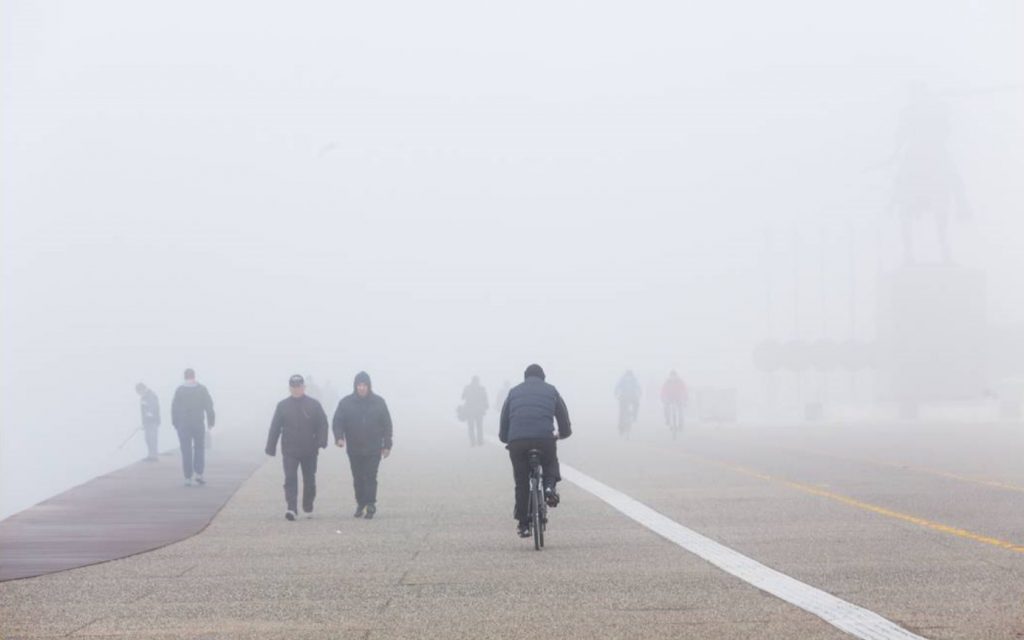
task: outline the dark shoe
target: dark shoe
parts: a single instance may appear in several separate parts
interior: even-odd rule
[[[375,516],[376,510],[375,505],[371,504],[372,505],[367,505],[366,510],[365,519],[371,519]]]
[[[551,487],[546,487],[544,491],[546,504],[551,508],[557,507],[560,501],[560,497],[558,493]]]
[[[363,505],[358,505],[357,509],[354,514],[355,519],[356,518],[362,518],[364,515],[365,510],[365,506]]]
[[[520,523],[517,527],[517,533],[520,538],[527,538],[531,536],[532,532],[531,527],[529,523]]]
[[[296,514],[295,512],[291,510],[287,510],[285,514],[285,518],[289,521],[295,521],[296,519]]]

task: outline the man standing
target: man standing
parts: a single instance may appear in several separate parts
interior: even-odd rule
[[[152,462],[158,461],[159,450],[158,445],[158,431],[160,424],[160,414],[158,396],[141,382],[136,385],[135,390],[140,397],[141,425],[145,433],[148,454],[145,460]]]
[[[366,372],[360,372],[354,379],[354,392],[340,401],[334,414],[332,427],[337,446],[346,447],[351,469],[357,507],[353,517],[373,518],[376,512],[377,490],[377,474],[381,459],[388,457],[392,448],[392,422],[385,400],[373,393],[370,377]]]
[[[483,433],[482,428],[483,418],[489,406],[487,392],[481,384],[478,376],[473,376],[470,384],[465,387],[462,396],[464,402],[463,409],[468,427],[470,442],[471,446],[483,446]]]
[[[215,422],[215,416],[212,399],[206,387],[196,382],[194,369],[189,368],[184,371],[185,382],[177,388],[172,403],[172,423],[178,434],[181,449],[185,486],[191,486],[194,474],[195,481],[201,485],[206,483],[203,477],[205,463],[205,436],[206,428],[213,429]]]
[[[560,499],[555,487],[560,478],[556,440],[571,437],[572,431],[566,405],[555,387],[545,382],[544,370],[538,364],[532,364],[525,370],[524,382],[511,389],[501,411],[499,440],[506,445],[512,464],[515,483],[515,505],[514,516],[518,522],[518,534],[522,537],[529,537],[531,533],[528,510],[529,490],[529,449],[539,449],[543,472],[545,500],[550,507],[556,507]],[[558,426],[557,436],[555,432],[555,420]]]
[[[271,424],[265,451],[271,457],[276,455],[277,444],[280,438],[285,480],[284,489],[287,508],[285,516],[288,521],[295,521],[297,512],[298,470],[301,466],[303,481],[303,510],[307,518],[312,518],[314,501],[316,493],[316,474],[319,450],[327,446],[328,423],[321,402],[305,394],[305,381],[301,375],[295,374],[289,380],[290,397],[278,402]]]

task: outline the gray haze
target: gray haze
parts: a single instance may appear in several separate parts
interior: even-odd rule
[[[915,86],[925,86],[949,114],[945,148],[964,185],[971,216],[954,216],[949,231],[957,265],[984,272],[988,323],[1009,326],[1024,324],[1024,221],[1024,51],[1019,2],[549,3],[494,3],[5,2],[1,3],[2,421],[0,425],[0,517],[141,455],[141,437],[120,453],[114,448],[139,422],[133,384],[143,380],[161,396],[164,446],[174,444],[168,413],[172,391],[188,365],[216,397],[220,430],[250,431],[256,448],[291,372],[302,372],[345,391],[358,370],[368,370],[395,413],[396,434],[454,430],[459,391],[474,373],[493,391],[539,361],[570,404],[580,433],[614,431],[614,384],[624,369],[635,369],[651,402],[667,372],[676,367],[692,387],[737,389],[740,420],[755,423],[798,418],[805,382],[774,375],[779,397],[772,401],[750,355],[762,340],[874,340],[879,277],[901,261],[899,214],[892,207],[901,121]],[[842,401],[850,414],[883,416],[865,371]],[[936,255],[929,225],[918,228],[921,255]]]

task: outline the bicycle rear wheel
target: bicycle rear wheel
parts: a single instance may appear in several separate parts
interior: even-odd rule
[[[531,487],[530,510],[531,522],[533,533],[535,550],[541,550],[543,546],[543,536],[541,510],[541,502],[543,498],[539,483],[534,480]]]

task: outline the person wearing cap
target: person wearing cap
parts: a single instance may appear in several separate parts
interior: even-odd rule
[[[145,460],[151,462],[159,461],[158,435],[160,420],[159,400],[155,393],[140,381],[135,387],[136,391],[140,398],[141,426],[145,433],[148,454]]]
[[[298,471],[301,467],[303,481],[302,508],[307,518],[312,518],[316,488],[316,475],[319,450],[327,447],[328,428],[327,417],[319,401],[307,395],[305,391],[305,382],[302,376],[296,374],[289,378],[290,396],[277,404],[271,423],[265,453],[272,457],[276,455],[277,446],[280,439],[285,481],[284,490],[287,509],[285,514],[286,520],[293,521],[297,518]]]
[[[500,419],[499,440],[506,445],[512,463],[515,486],[515,499],[514,516],[518,523],[517,532],[522,538],[532,535],[528,513],[529,485],[529,463],[528,452],[532,449],[539,450],[543,473],[545,500],[550,507],[556,507],[561,500],[555,486],[560,479],[556,440],[568,438],[572,435],[571,425],[566,405],[556,388],[545,381],[545,373],[539,365],[531,364],[524,372],[524,382],[512,388],[502,407]],[[557,420],[557,434],[554,428]]]
[[[191,486],[194,478],[195,482],[201,485],[206,484],[203,475],[205,468],[205,437],[207,429],[213,429],[215,422],[215,416],[212,398],[206,387],[196,382],[195,370],[189,368],[184,371],[185,382],[177,388],[171,406],[172,423],[178,434],[182,457],[182,463],[186,486]]]
[[[333,416],[332,427],[337,446],[346,448],[350,463],[357,507],[353,517],[372,519],[377,511],[377,476],[381,459],[389,457],[392,447],[392,423],[386,402],[382,397],[373,393],[370,376],[364,371],[355,376],[353,393],[341,399]]]

